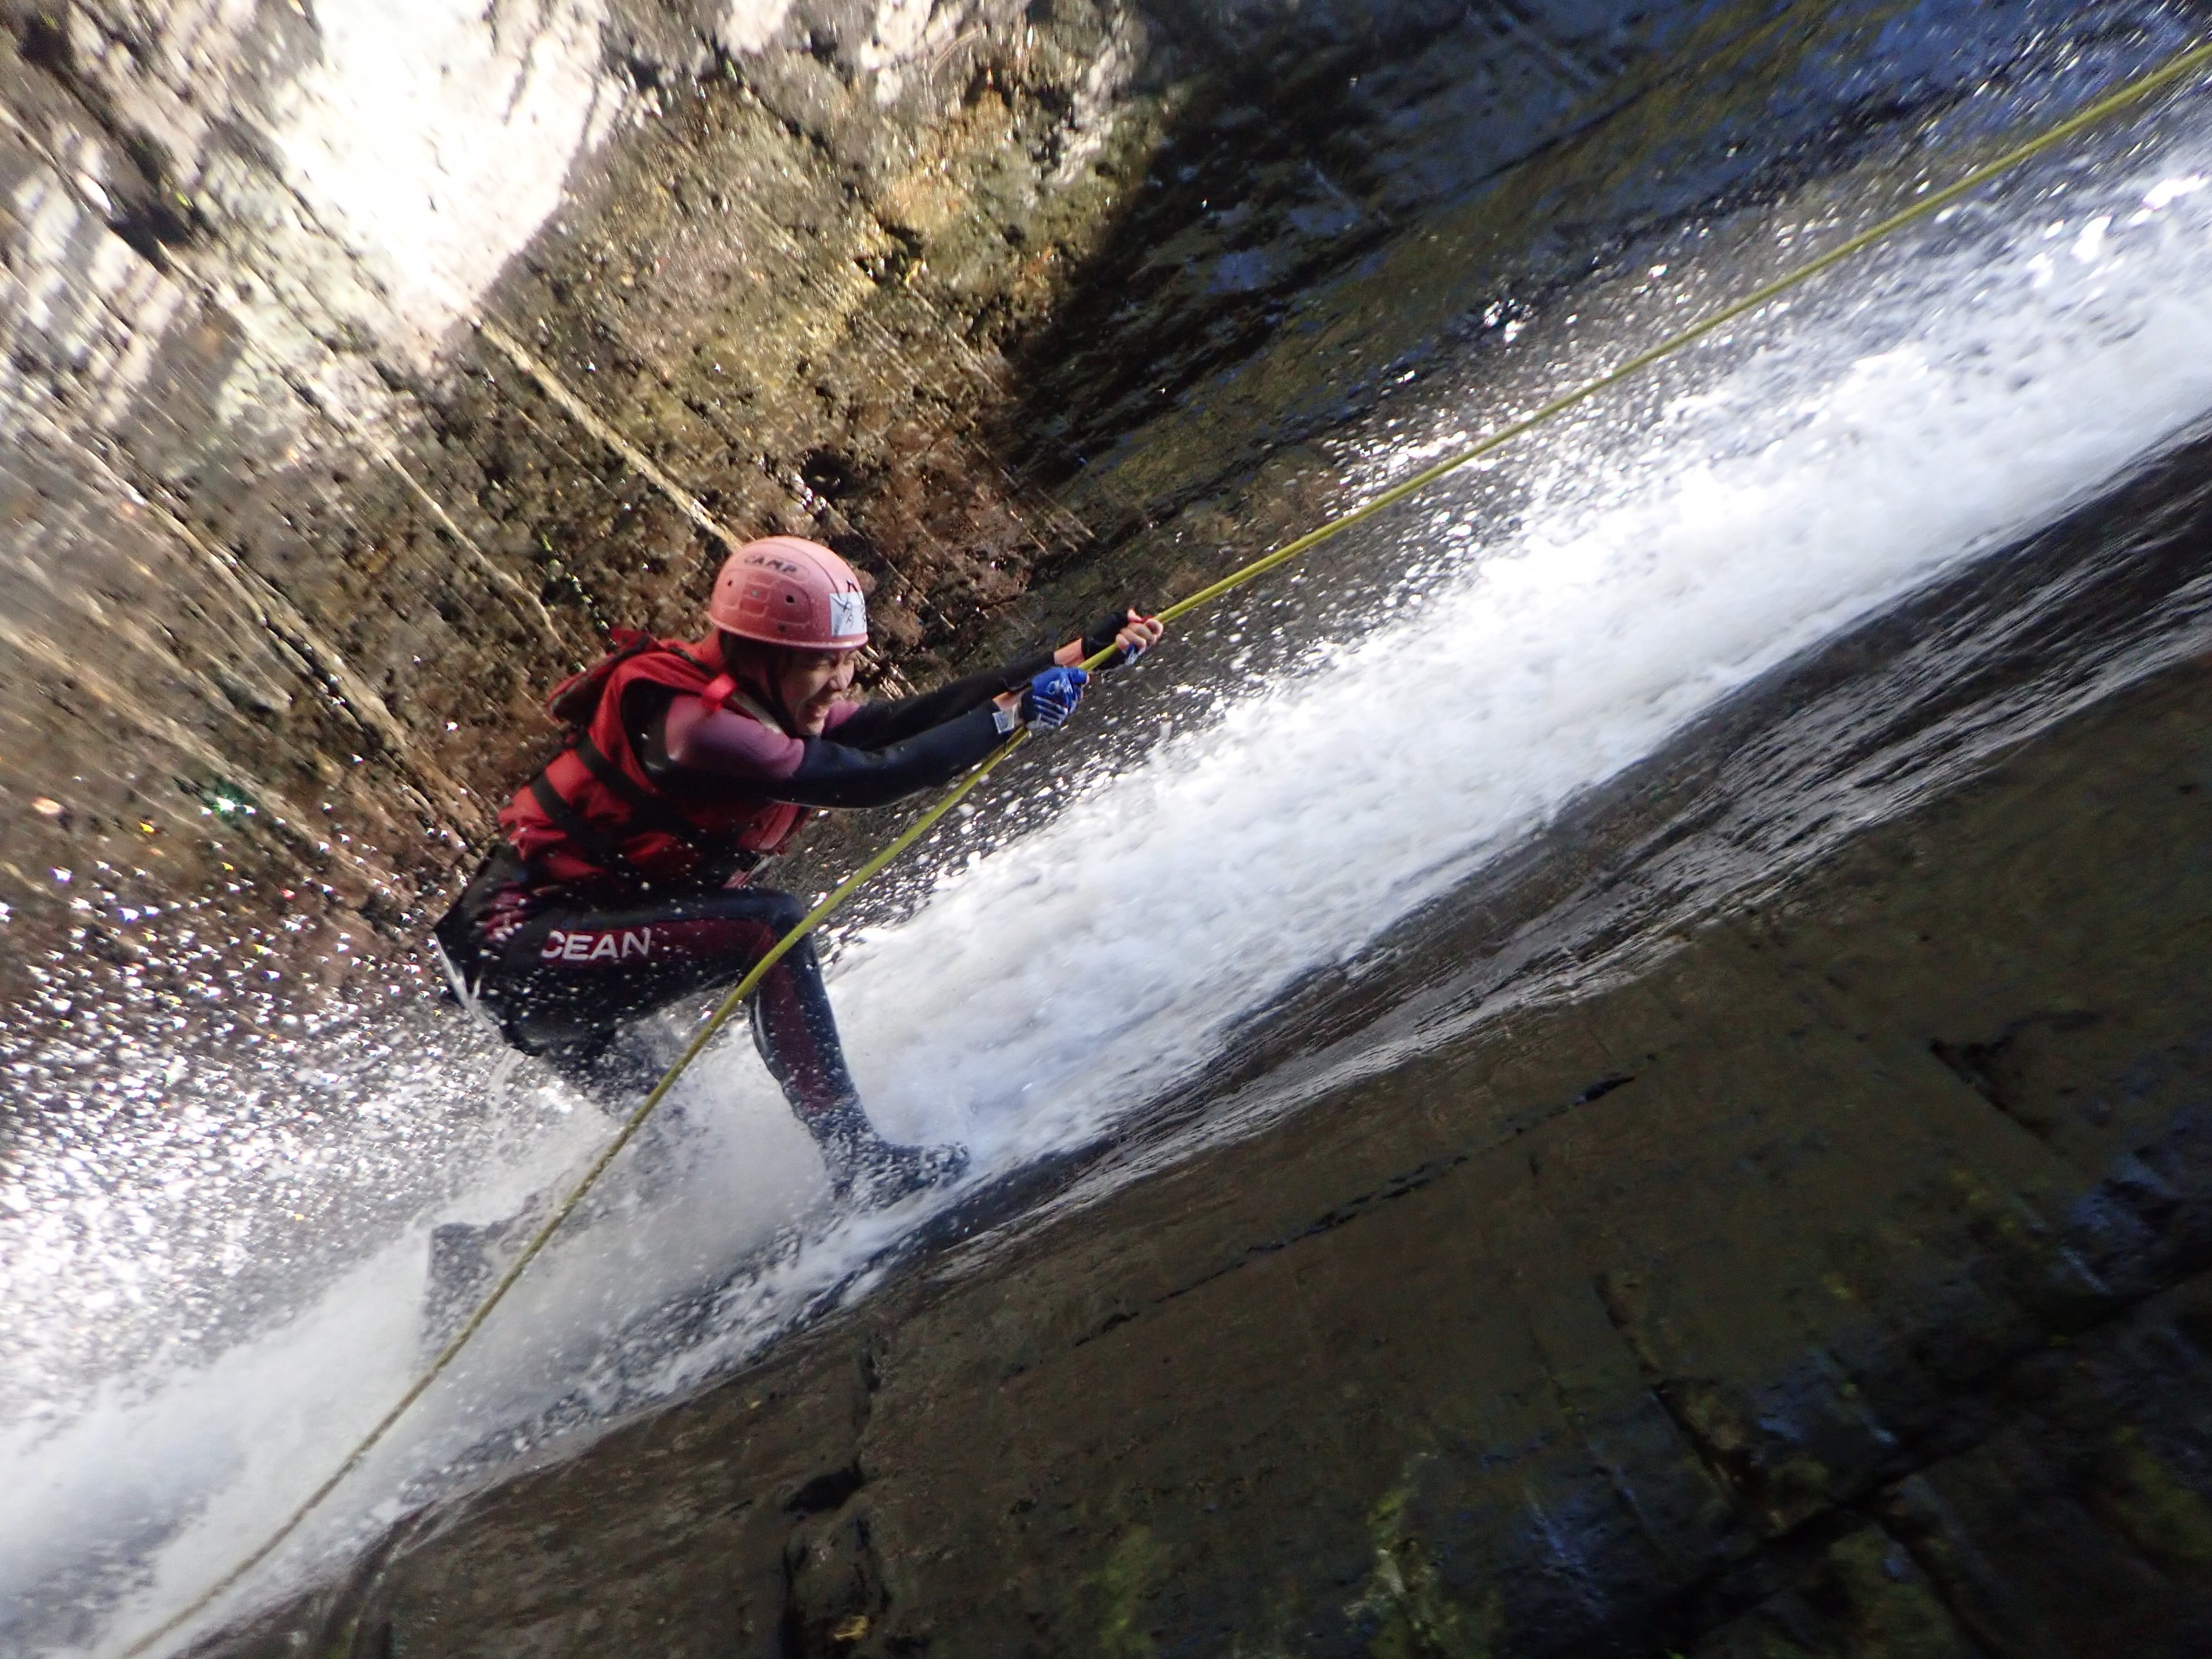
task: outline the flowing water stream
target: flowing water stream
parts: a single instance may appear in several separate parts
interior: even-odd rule
[[[839,940],[832,987],[864,1097],[894,1136],[965,1140],[981,1184],[1131,1133],[1167,1097],[1199,1098],[1257,1013],[1441,905],[1591,793],[1805,652],[2082,505],[2212,410],[2212,121],[2192,94],[1912,233],[1622,395],[1593,406],[1204,619],[1097,698],[1085,727],[1036,748]],[[427,1234],[443,1220],[495,1220],[582,1162],[609,1125],[453,1020],[397,1010],[309,1030],[264,1070],[193,1079],[149,1053],[138,1083],[179,1103],[143,1139],[8,1167],[0,1416],[0,1632],[15,1651],[106,1652],[224,1571],[331,1468],[422,1364]],[[866,1218],[830,1219],[811,1148],[740,1040],[719,1046],[674,1096],[665,1120],[526,1280],[453,1371],[252,1587],[263,1598],[309,1577],[412,1505],[514,1458],[724,1373],[797,1320],[863,1295],[931,1213],[923,1201]],[[1833,234],[1838,204],[1893,191],[1910,172],[1879,156],[1797,196],[1673,228],[1528,317],[1492,330],[1340,441],[1347,472],[1376,487],[1479,429],[1506,396],[1571,383]],[[299,1261],[241,1260],[240,1213],[273,1204],[297,1212]],[[380,1211],[336,1197],[352,1182],[398,1191]]]

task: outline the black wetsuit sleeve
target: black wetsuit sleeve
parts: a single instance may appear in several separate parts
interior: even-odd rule
[[[842,741],[859,716],[842,723],[836,739],[805,738],[801,764],[789,777],[761,786],[762,793],[775,799],[811,807],[866,807],[884,805],[949,781],[992,752],[1001,738],[991,709],[978,708],[948,720],[942,720],[913,736],[878,747],[860,748]]]
[[[930,691],[902,699],[865,702],[835,728],[835,743],[861,749],[883,750],[986,705],[999,694],[1018,688],[1052,664],[1049,653],[1021,663],[963,677]]]

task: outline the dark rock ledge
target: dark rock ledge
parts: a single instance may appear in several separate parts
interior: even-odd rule
[[[1509,1020],[1022,1234],[980,1240],[694,1401],[613,1432],[585,1452],[404,1522],[350,1581],[198,1650],[203,1655],[1468,1655],[1906,1656],[2202,1655],[2212,1642],[2212,868],[2203,857],[2212,681],[2192,663],[2058,727],[1973,783],[1850,843],[1779,893],[1717,918],[1634,982]]]

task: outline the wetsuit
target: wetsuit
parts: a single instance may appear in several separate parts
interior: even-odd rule
[[[730,848],[674,880],[592,868],[574,841],[550,825],[494,853],[436,933],[466,992],[498,1021],[509,1041],[586,1080],[616,1030],[671,1003],[737,981],[805,913],[793,896],[749,884],[757,854]],[[966,677],[918,697],[834,705],[821,738],[793,737],[778,720],[703,710],[698,698],[653,681],[633,681],[618,690],[621,734],[657,794],[672,806],[708,817],[719,802],[776,803],[799,808],[881,805],[948,781],[990,753],[1002,736],[992,701],[1051,663],[1043,658],[1003,670]],[[750,1001],[751,1029],[762,1057],[802,1121],[822,1139],[851,1130],[859,1112],[811,939],[781,957]],[[785,841],[802,812],[783,821]]]

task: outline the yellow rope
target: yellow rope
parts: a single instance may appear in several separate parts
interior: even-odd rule
[[[1376,495],[1371,499],[1162,610],[1159,619],[1170,622],[1222,597],[1644,370],[2122,110],[2212,64],[2212,41],[2189,49],[1989,161],[1668,337]],[[681,1077],[773,968],[856,890],[911,848],[1026,740],[1027,732],[1017,732],[911,825],[840,884],[767,952],[723,1000],[678,1057],[535,1233],[487,1296],[428,1365],[340,1464],[260,1545],[191,1601],[121,1651],[118,1659],[133,1659],[216,1601],[275,1552],[366,1458],[453,1361]],[[659,476],[625,444],[608,439],[658,483]],[[1116,653],[1110,647],[1081,665],[1094,672]],[[501,334],[494,342],[523,362],[521,350]]]

